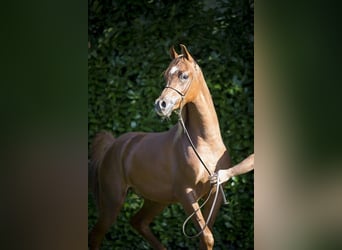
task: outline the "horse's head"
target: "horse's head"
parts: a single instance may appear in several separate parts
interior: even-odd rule
[[[171,63],[167,69],[164,74],[166,85],[164,89],[159,97],[155,102],[155,110],[160,116],[169,117],[173,111],[180,108],[186,104],[186,103],[191,102],[196,95],[198,90],[197,85],[198,81],[198,77],[201,70],[184,45],[180,45],[181,47],[182,54],[178,55],[172,46],[170,50],[170,55],[172,59]]]

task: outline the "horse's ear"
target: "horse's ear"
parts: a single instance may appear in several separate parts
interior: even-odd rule
[[[173,46],[172,46],[169,51],[170,53],[171,60],[172,59],[174,59],[178,57],[178,55]]]
[[[181,51],[182,53],[187,60],[192,61],[193,61],[193,59],[189,52],[188,51],[185,45],[181,44],[180,43]]]

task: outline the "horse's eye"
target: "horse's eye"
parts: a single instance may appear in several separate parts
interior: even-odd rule
[[[180,75],[180,79],[183,80],[187,80],[189,76],[187,73],[183,73]]]

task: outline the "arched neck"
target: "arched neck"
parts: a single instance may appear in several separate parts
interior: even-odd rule
[[[205,82],[203,82],[200,89],[198,93],[193,101],[188,103],[183,107],[182,112],[182,117],[185,125],[188,130],[190,135],[195,140],[200,138],[208,142],[218,142],[222,141],[219,124],[217,116],[213,102],[208,88]]]

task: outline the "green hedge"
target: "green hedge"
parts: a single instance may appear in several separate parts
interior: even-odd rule
[[[162,121],[153,110],[154,101],[159,95],[164,85],[162,74],[170,62],[168,50],[173,44],[179,52],[179,43],[185,44],[202,69],[213,98],[218,116],[223,139],[230,152],[233,163],[237,163],[254,151],[253,138],[254,134],[253,37],[254,1],[236,1],[217,0],[214,5],[209,1],[134,1],[130,0],[120,1],[109,1],[89,0],[89,45],[88,62],[89,144],[96,133],[103,129],[111,131],[117,136],[129,131],[164,131],[173,126],[176,121],[174,116],[170,121]],[[235,178],[226,184],[225,189],[230,204],[222,207],[214,227],[215,249],[253,249],[253,174],[249,173]],[[129,219],[141,206],[142,200],[133,193],[129,193],[127,200],[117,221],[108,233],[103,244],[103,249],[149,249],[149,245],[132,230],[128,223]],[[169,249],[197,249],[198,239],[189,240],[182,235],[181,226],[186,217],[181,207],[177,205],[171,205],[151,225],[154,232]],[[89,194],[89,230],[94,226],[97,215],[92,196]]]

